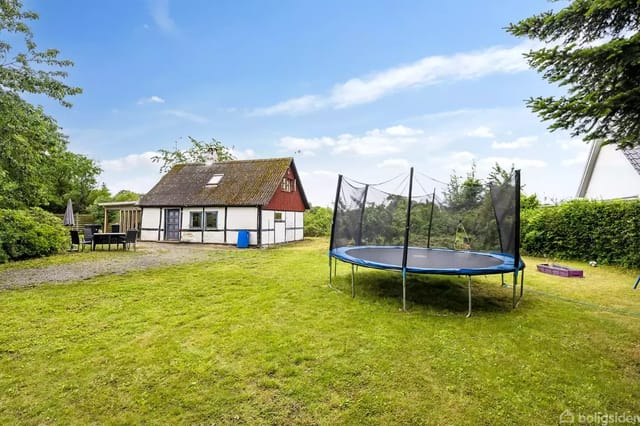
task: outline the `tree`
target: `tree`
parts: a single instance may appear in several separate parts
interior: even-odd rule
[[[636,0],[575,0],[566,7],[556,12],[548,11],[509,25],[506,30],[516,36],[524,36],[547,43],[546,47],[530,51],[526,56],[531,67],[542,73],[544,79],[567,88],[567,95],[558,97],[531,97],[526,104],[545,121],[551,121],[550,130],[564,129],[571,130],[572,136],[581,136],[586,141],[599,140],[606,144],[615,144],[620,149],[640,146],[640,32],[640,3]]]
[[[448,208],[461,211],[470,210],[477,206],[481,201],[484,192],[484,188],[481,182],[476,176],[476,164],[473,162],[471,171],[467,173],[467,177],[463,180],[461,176],[454,175],[450,176],[450,181],[447,187],[447,191],[444,193],[445,203]]]
[[[184,151],[177,148],[177,141],[176,148],[172,151],[164,149],[160,149],[158,154],[151,158],[153,162],[161,163],[160,173],[164,173],[170,170],[174,166],[178,164],[191,163],[207,163],[234,160],[236,159],[231,148],[226,147],[219,141],[214,138],[209,142],[200,141],[190,136],[187,136],[192,146]]]
[[[53,211],[63,211],[69,197],[82,209],[91,203],[89,195],[96,185],[96,176],[102,171],[94,161],[84,156],[67,151],[67,137],[62,134],[56,121],[44,113],[41,107],[36,107],[22,100],[17,94],[0,91],[0,206],[11,208],[45,207]]]
[[[56,100],[66,107],[70,107],[71,103],[65,100],[66,97],[82,93],[82,89],[65,84],[62,80],[67,77],[67,73],[63,69],[74,65],[71,60],[64,60],[57,58],[60,52],[56,49],[38,50],[27,22],[38,19],[38,15],[31,11],[22,11],[22,4],[20,0],[0,0],[0,33],[4,40],[0,40],[0,92],[44,94]],[[10,37],[15,39],[16,35],[24,39],[24,51],[15,48],[5,40]]]
[[[314,206],[309,210],[304,212],[305,234],[310,237],[323,236],[329,236],[331,231],[331,226],[333,215],[332,209],[325,207],[320,207]]]

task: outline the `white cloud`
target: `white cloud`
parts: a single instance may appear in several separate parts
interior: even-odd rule
[[[581,151],[588,152],[590,148],[590,144],[585,142],[580,139],[565,139],[561,140],[558,140],[556,143],[560,146],[562,150],[577,151]]]
[[[292,151],[307,156],[312,156],[318,151],[327,148],[334,154],[354,154],[360,156],[379,156],[402,152],[410,145],[418,141],[417,136],[421,135],[424,131],[400,125],[389,127],[385,129],[374,129],[366,132],[362,135],[342,134],[335,137],[301,138],[288,136],[281,139],[278,145],[288,151]]]
[[[140,105],[152,103],[165,103],[164,99],[158,96],[153,95],[147,98],[143,98],[139,100],[138,100],[137,104]]]
[[[338,109],[373,102],[387,95],[407,89],[439,84],[445,81],[454,81],[480,78],[491,74],[520,72],[529,69],[523,55],[533,46],[531,42],[525,42],[511,48],[493,47],[482,50],[445,56],[429,56],[407,65],[403,65],[365,76],[351,79],[343,83],[337,83],[327,95],[306,95],[287,100],[265,108],[256,109],[253,115],[298,114],[305,113],[328,107]]]
[[[591,147],[591,143],[587,143],[580,139],[567,139],[557,141],[556,143],[563,151],[567,151],[573,155],[573,157],[562,160],[561,163],[563,166],[570,167],[578,165],[584,166],[586,164]]]
[[[104,170],[99,177],[107,186],[113,195],[123,189],[134,191],[138,193],[145,193],[149,191],[161,177],[158,164],[151,161],[151,157],[157,154],[156,152],[146,152],[139,154],[132,154],[124,157],[108,160],[104,160],[100,162],[100,167]]]
[[[405,159],[393,158],[389,158],[391,159],[386,159],[380,163],[376,164],[378,168],[384,168],[399,169],[408,170],[410,167],[410,162]]]
[[[314,95],[306,95],[301,97],[290,99],[279,103],[269,107],[256,109],[249,115],[262,115],[267,116],[283,114],[297,115],[313,111],[322,108],[326,102]]]
[[[509,170],[513,164],[516,169],[543,169],[548,167],[548,163],[543,160],[515,157],[498,157],[492,156],[483,158],[478,161],[478,169],[485,174],[489,172],[497,162],[502,168]]]
[[[492,149],[517,149],[529,147],[534,142],[536,142],[538,138],[534,136],[530,136],[526,137],[517,137],[514,141],[508,142],[500,142],[494,141],[492,144]]]
[[[466,136],[472,137],[483,138],[491,138],[495,137],[494,133],[492,132],[491,128],[484,126],[480,126],[466,133]]]
[[[231,154],[239,160],[246,160],[256,158],[256,154],[254,150],[253,149],[237,150],[230,148]]]
[[[167,33],[174,33],[177,29],[175,23],[171,17],[169,11],[169,0],[149,0],[149,10],[152,18],[155,24],[163,31]]]
[[[414,129],[401,125],[389,127],[384,131],[388,134],[395,136],[410,136],[419,135],[425,133],[419,129]]]
[[[172,109],[163,111],[164,114],[169,115],[190,121],[196,123],[200,124],[204,124],[209,122],[208,118],[181,110]]]

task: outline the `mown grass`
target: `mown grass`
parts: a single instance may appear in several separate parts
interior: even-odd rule
[[[528,259],[525,297],[517,310],[510,310],[511,289],[501,287],[499,277],[474,278],[474,317],[466,318],[466,279],[409,276],[409,311],[400,311],[401,278],[397,273],[359,269],[356,299],[350,298],[350,267],[340,263],[334,289],[328,287],[327,241],[313,240],[276,249],[222,251],[206,263],[162,268],[68,284],[0,292],[0,424],[506,424],[555,424],[564,410],[587,414],[602,412],[640,414],[640,317],[640,292],[631,289],[638,272],[601,267],[585,270],[586,278],[578,281],[534,272],[537,259]],[[630,311],[629,315],[565,300],[571,299]]]

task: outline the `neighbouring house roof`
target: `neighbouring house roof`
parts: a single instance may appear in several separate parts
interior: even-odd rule
[[[305,207],[309,207],[292,158],[282,158],[230,161],[207,164],[183,164],[174,166],[151,190],[140,199],[139,205],[143,207],[180,206],[261,206],[268,204],[280,186],[287,170],[291,169],[297,179],[297,187]]]
[[[580,182],[576,196],[579,197],[586,197],[588,192],[590,183],[591,183],[598,159],[604,146],[599,142],[595,140],[592,144],[582,177]],[[620,151],[636,172],[640,176],[640,146],[633,147],[635,148],[625,149]]]
[[[627,149],[622,152],[632,165],[636,171],[640,174],[640,146],[638,146],[632,149]]]

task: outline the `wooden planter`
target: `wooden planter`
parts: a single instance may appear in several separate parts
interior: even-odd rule
[[[538,264],[537,267],[538,271],[548,274],[553,275],[564,277],[583,277],[583,270],[575,269],[568,267],[555,264]]]

